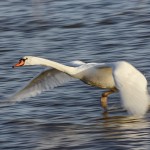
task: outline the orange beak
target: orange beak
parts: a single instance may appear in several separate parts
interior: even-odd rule
[[[18,63],[11,67],[14,67],[12,68],[23,66],[25,63],[25,59],[20,59]]]

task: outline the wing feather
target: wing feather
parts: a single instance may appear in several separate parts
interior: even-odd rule
[[[118,62],[120,63],[115,63],[115,66],[113,70],[113,74],[116,84],[116,85],[119,90],[120,95],[122,100],[122,103],[125,109],[131,114],[137,116],[141,116],[145,114],[148,109],[150,97],[149,96],[147,88],[147,81],[143,74],[127,62]]]
[[[51,68],[44,71],[39,74],[34,78],[22,89],[15,94],[10,97],[8,101],[13,102],[22,101],[20,100],[26,99],[30,97],[36,96],[37,95],[44,91],[46,91],[50,89],[52,89],[63,84],[68,82],[71,81],[75,80],[76,79],[64,73],[53,68]],[[84,62],[80,61],[74,61],[69,63],[67,63],[71,66],[79,66],[84,64]]]

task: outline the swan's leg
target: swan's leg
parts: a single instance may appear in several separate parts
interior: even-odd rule
[[[105,112],[106,110],[107,112],[107,100],[109,95],[116,92],[118,90],[116,89],[112,89],[112,90],[104,92],[103,94],[102,92],[102,98],[101,96],[100,103],[101,105]]]

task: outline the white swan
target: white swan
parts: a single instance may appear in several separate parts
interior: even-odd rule
[[[16,64],[12,67],[16,67],[28,65],[40,65],[47,66],[52,68],[45,71],[41,73],[36,77],[26,86],[21,90],[11,97],[12,101],[19,101],[25,98],[30,97],[42,92],[42,91],[50,89],[60,85],[75,78],[80,80],[87,84],[101,88],[105,89],[109,89],[108,91],[103,93],[101,100],[102,105],[106,110],[107,106],[107,96],[112,93],[119,91],[121,98],[123,106],[130,114],[139,116],[143,115],[147,112],[149,103],[149,97],[147,89],[147,81],[143,74],[139,71],[133,66],[127,62],[123,61],[116,62],[108,64],[104,63],[103,64],[97,63],[84,63],[80,61],[76,61],[72,62],[67,66],[53,61],[37,57],[29,56],[25,56]]]

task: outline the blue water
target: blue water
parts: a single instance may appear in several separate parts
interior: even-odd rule
[[[81,60],[87,62],[111,62],[121,60],[126,60],[135,66],[144,74],[150,84],[150,69],[149,65],[150,51],[149,49],[150,45],[150,2],[147,0],[122,1],[118,0],[113,1],[109,0],[101,1],[103,0],[42,0],[14,0],[12,1],[0,0],[0,63],[1,67],[0,76],[0,88],[1,92],[0,97],[2,99],[14,93],[22,87],[37,74],[43,70],[43,67],[31,66],[14,69],[10,67],[18,61],[18,59],[26,55],[32,55],[54,60],[63,63],[75,60]],[[136,119],[130,118],[125,110],[121,106],[119,94],[110,95],[109,100],[109,107],[108,114],[104,115],[99,103],[99,98],[104,91],[84,84],[80,81],[75,81],[56,88],[50,91],[44,92],[42,94],[16,104],[0,108],[0,150],[84,150],[120,150],[118,149],[127,150],[150,150],[150,116],[149,111],[143,119]]]

